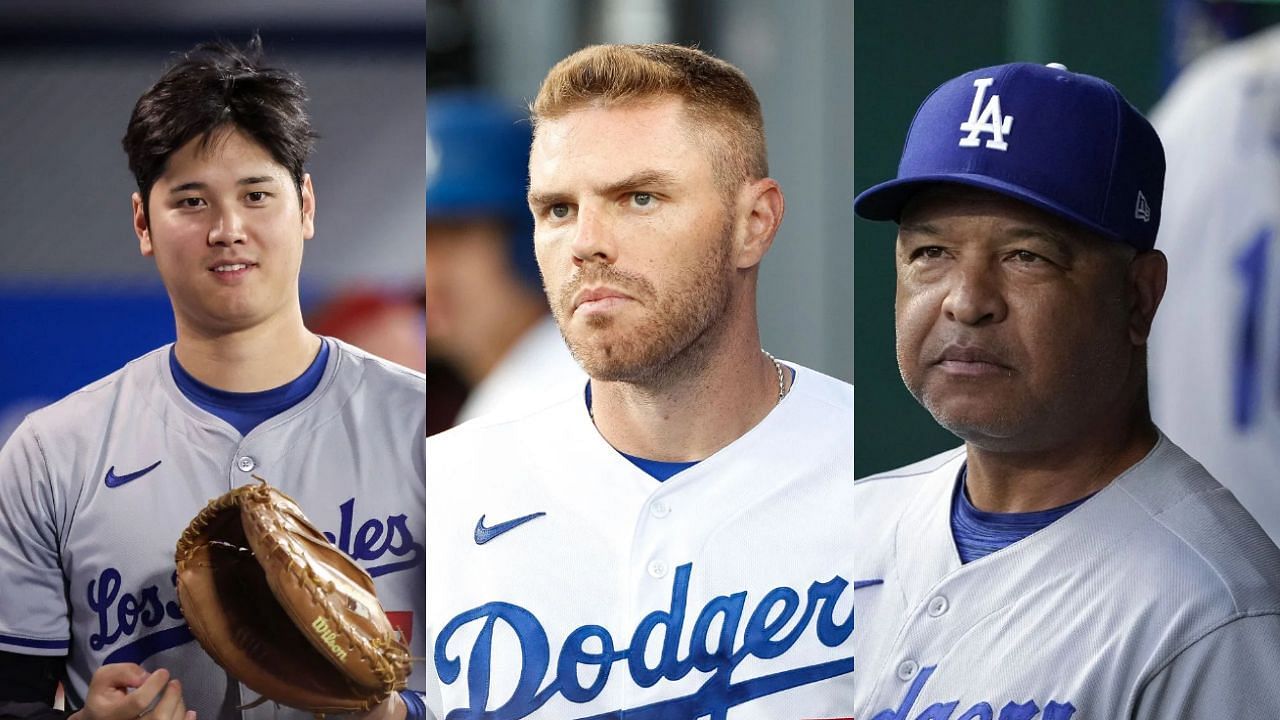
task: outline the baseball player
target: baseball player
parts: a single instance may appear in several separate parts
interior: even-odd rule
[[[525,199],[530,137],[529,122],[499,100],[476,90],[450,90],[428,95],[428,149],[426,273],[428,352],[445,359],[471,383],[471,390],[455,421],[459,423],[487,414],[538,403],[581,386],[586,377],[573,360],[547,308],[532,246],[533,225]]]
[[[428,439],[428,705],[439,719],[710,718],[721,720],[849,717],[853,678],[850,532],[852,387],[761,351],[755,308],[756,274],[783,217],[783,195],[767,172],[761,111],[753,89],[739,70],[700,51],[672,45],[590,46],[553,67],[534,102],[529,204],[536,222],[534,244],[554,315],[571,350],[590,378],[584,386],[542,408],[476,420]]]
[[[1280,485],[1275,474],[1280,462],[1280,280],[1280,31],[1279,27],[1211,54],[1187,69],[1152,113],[1152,122],[1164,140],[1169,162],[1165,216],[1158,242],[1170,259],[1169,296],[1153,328],[1151,369],[1152,411],[1158,424],[1238,496],[1275,542],[1280,542]]]
[[[940,424],[966,441],[963,447],[857,482],[853,508],[858,595],[856,718],[874,720],[1274,717],[1280,701],[1280,552],[1233,496],[1150,422],[1146,399],[1146,340],[1165,286],[1166,260],[1153,246],[1160,221],[1164,159],[1157,133],[1111,84],[1055,65],[1010,64],[968,72],[943,84],[921,104],[907,137],[897,178],[868,189],[855,200],[856,212],[872,220],[897,220],[897,353],[904,382]]]
[[[0,573],[5,587],[0,609],[0,649],[7,672],[0,676],[0,715],[46,714],[61,677],[69,706],[81,720],[115,720],[147,712],[178,719],[187,707],[208,720],[305,716],[270,704],[242,709],[257,698],[219,668],[193,640],[176,599],[174,553],[179,534],[207,501],[259,475],[295,498],[311,519],[371,574],[383,606],[405,635],[415,656],[423,655],[423,490],[424,395],[422,375],[307,331],[300,312],[298,282],[304,243],[313,236],[316,196],[304,166],[313,143],[304,87],[296,75],[262,65],[257,38],[244,50],[221,44],[200,46],[183,56],[138,100],[123,142],[139,190],[133,194],[133,224],[143,256],[153,258],[173,304],[177,341],[134,360],[122,369],[27,417],[0,453]],[[426,715],[417,694],[388,699],[370,717],[389,718]],[[423,690],[425,673],[419,663],[409,687]]]

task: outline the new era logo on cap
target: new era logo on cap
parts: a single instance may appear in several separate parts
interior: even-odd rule
[[[870,220],[897,220],[909,199],[925,185],[953,182],[1000,193],[1057,215],[1104,236],[1145,250],[1153,247],[1158,226],[1165,164],[1162,146],[1151,124],[1110,84],[1098,78],[1068,71],[1064,66],[1015,63],[972,71],[942,84],[920,105],[908,133],[896,178],[863,191],[855,200],[855,212]]]
[[[1144,222],[1149,222],[1151,218],[1151,211],[1150,206],[1141,190],[1139,190],[1137,194],[1135,210],[1135,218],[1142,220]]]

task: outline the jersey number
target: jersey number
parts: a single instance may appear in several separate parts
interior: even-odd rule
[[[1272,234],[1272,228],[1263,228],[1236,258],[1236,269],[1243,281],[1243,297],[1237,328],[1235,373],[1233,387],[1233,418],[1238,430],[1248,430],[1258,419],[1262,381],[1261,375],[1264,304],[1267,294],[1268,260]],[[1275,400],[1280,404],[1280,393]]]

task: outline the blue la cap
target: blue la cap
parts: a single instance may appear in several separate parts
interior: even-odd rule
[[[449,218],[529,215],[526,200],[528,159],[531,140],[531,126],[527,119],[510,106],[491,95],[475,90],[451,90],[431,94],[427,99],[427,168],[426,213],[429,218]]]
[[[499,220],[507,227],[512,262],[518,274],[532,286],[542,287],[533,248],[533,220],[527,204],[528,164],[532,133],[530,120],[509,104],[486,92],[469,88],[432,92],[427,98],[426,219],[430,220]]]
[[[1163,148],[1154,128],[1110,83],[1095,77],[1068,71],[1062,66],[1013,63],[971,71],[943,84],[927,97],[916,113],[906,139],[896,179],[873,186],[855,197],[855,213],[869,220],[898,220],[905,205],[915,193],[932,183],[953,183],[990,190],[1029,204],[1083,226],[1106,237],[1146,250],[1153,248],[1159,223],[1165,164]]]

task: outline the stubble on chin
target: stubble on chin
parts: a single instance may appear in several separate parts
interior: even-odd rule
[[[646,278],[618,271],[609,266],[592,266],[577,275],[560,290],[554,314],[571,353],[591,378],[599,381],[644,384],[660,383],[663,378],[705,361],[705,351],[728,309],[732,291],[732,278],[728,262],[728,236],[722,236],[720,244],[677,285],[661,295]],[[577,319],[573,315],[572,298],[587,281],[619,288],[635,298],[623,311]]]

